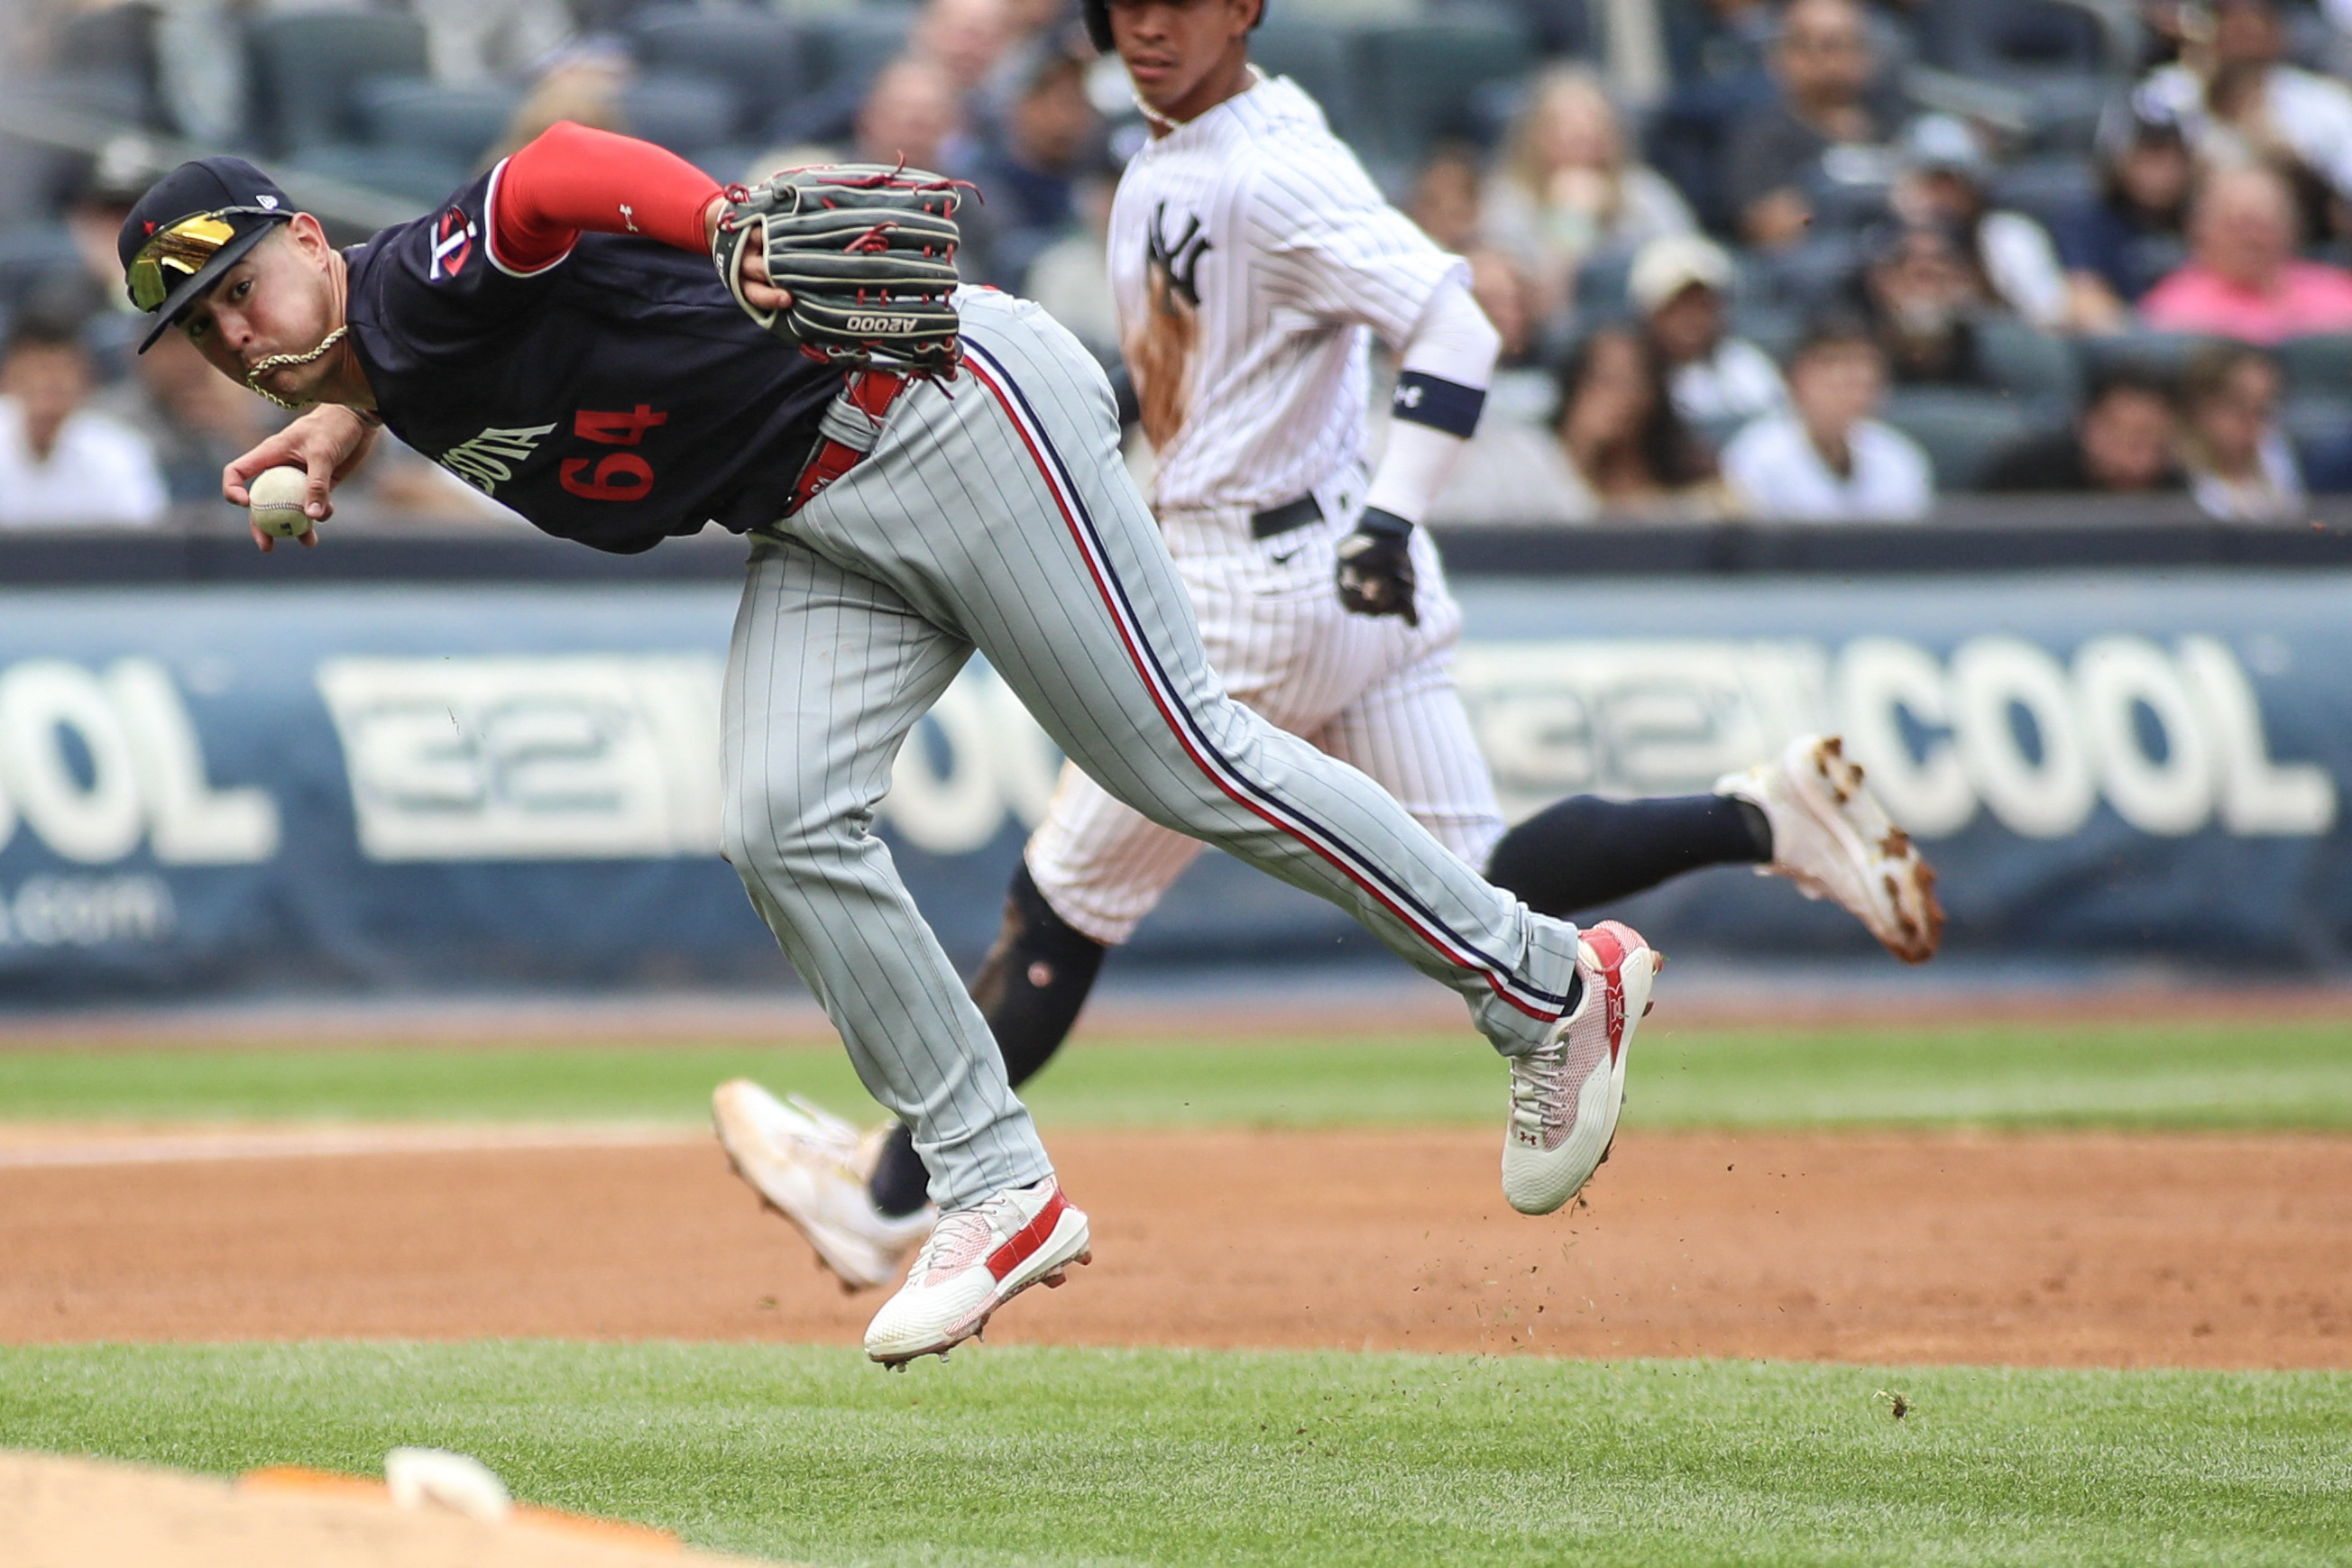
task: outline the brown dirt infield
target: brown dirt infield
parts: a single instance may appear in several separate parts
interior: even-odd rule
[[[1538,1220],[1509,1214],[1496,1190],[1495,1137],[1465,1132],[1062,1134],[1050,1138],[1070,1191],[1093,1215],[1097,1260],[1062,1291],[1035,1292],[1003,1313],[991,1338],[1013,1343],[1360,1348],[2036,1364],[2352,1368],[2352,1139],[2301,1137],[1627,1134],[1579,1210]],[[331,1336],[672,1338],[854,1343],[877,1298],[843,1296],[782,1223],[761,1213],[707,1140],[582,1147],[520,1147],[0,1167],[0,1343],[281,1339]]]
[[[167,1568],[722,1568],[730,1563],[751,1568],[750,1560],[610,1543],[516,1522],[487,1524],[444,1513],[400,1511],[385,1501],[269,1493],[210,1479],[97,1461],[0,1451],[0,1560],[14,1568],[91,1568],[97,1564]]]

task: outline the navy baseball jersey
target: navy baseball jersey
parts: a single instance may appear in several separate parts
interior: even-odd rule
[[[467,186],[433,215],[385,230],[348,251],[350,332],[384,423],[402,439],[551,534],[613,552],[634,553],[714,521],[738,534],[782,517],[825,406],[844,383],[840,371],[799,353],[756,325],[727,292],[709,260],[644,237],[583,233],[564,257],[530,273],[509,269],[493,253],[487,214],[498,170]]]

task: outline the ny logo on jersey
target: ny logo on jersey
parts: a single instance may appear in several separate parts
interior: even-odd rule
[[[1165,278],[1168,289],[1195,309],[1201,304],[1195,280],[1202,256],[1213,247],[1199,216],[1188,215],[1185,229],[1172,246],[1168,242],[1166,227],[1166,203],[1162,203],[1156,208],[1147,233],[1147,268]]]
[[[557,427],[551,423],[532,427],[488,428],[440,455],[436,461],[488,496],[494,496],[497,485],[513,477],[513,465],[528,458],[541,440]]]
[[[460,208],[452,206],[439,217],[432,241],[428,280],[436,281],[446,277],[455,277],[469,257],[471,244],[478,235],[477,227]]]

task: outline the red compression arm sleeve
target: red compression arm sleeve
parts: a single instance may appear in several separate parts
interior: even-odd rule
[[[566,121],[554,125],[509,158],[499,173],[491,211],[492,255],[504,267],[521,272],[536,271],[563,258],[581,232],[636,233],[688,251],[706,253],[704,212],[721,189],[710,177],[676,155],[649,143]]]

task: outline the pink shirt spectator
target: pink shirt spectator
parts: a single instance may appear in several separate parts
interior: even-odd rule
[[[2274,289],[2264,293],[2233,283],[2204,265],[2191,262],[2164,278],[2141,300],[2140,312],[2147,325],[2158,329],[2213,334],[2264,346],[2311,333],[2352,331],[2352,272],[2306,261],[2290,260],[2280,268]]]

